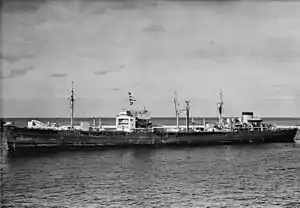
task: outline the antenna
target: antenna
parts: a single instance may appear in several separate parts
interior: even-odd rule
[[[70,119],[71,121],[71,129],[73,129],[73,125],[74,111],[74,99],[75,101],[74,94],[74,86],[73,88],[74,84],[74,81],[72,81],[72,85],[71,94],[69,98],[70,102],[71,117]]]

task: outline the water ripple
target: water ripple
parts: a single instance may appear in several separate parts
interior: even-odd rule
[[[3,179],[1,183],[3,190],[2,207],[175,207],[295,207],[300,207],[300,145],[288,144],[265,144],[263,145],[233,146],[205,147],[193,148],[129,149],[88,151],[61,152],[54,154],[45,154],[33,157],[2,157]]]

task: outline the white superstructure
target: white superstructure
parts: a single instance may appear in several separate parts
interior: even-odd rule
[[[136,116],[132,114],[129,110],[122,110],[116,117],[116,130],[120,131],[124,131],[129,132],[136,128]]]

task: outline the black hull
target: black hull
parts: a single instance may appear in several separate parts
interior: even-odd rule
[[[152,146],[181,145],[183,146],[188,145],[209,145],[232,144],[257,143],[273,143],[277,142],[284,143],[296,142],[294,139],[298,129],[285,129],[270,131],[257,131],[253,132],[249,131],[231,132],[191,132],[177,133],[155,132],[138,132],[131,133],[121,132],[117,133],[107,132],[75,132],[46,130],[36,130],[24,128],[11,127],[6,131],[7,143],[9,150],[14,151],[20,149],[36,149],[49,148],[53,149],[76,148],[114,147],[127,146]]]

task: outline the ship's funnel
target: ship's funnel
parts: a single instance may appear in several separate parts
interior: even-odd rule
[[[244,123],[248,123],[248,120],[253,118],[253,112],[242,112],[242,122]]]

